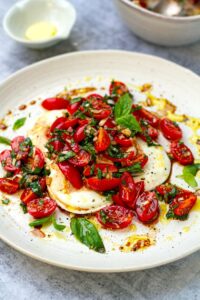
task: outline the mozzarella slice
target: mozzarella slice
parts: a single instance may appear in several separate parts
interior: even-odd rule
[[[74,189],[55,163],[51,162],[49,165],[51,173],[47,181],[47,185],[48,191],[50,195],[57,203],[60,207],[69,212],[80,214],[84,214],[93,213],[97,211],[106,206],[112,203],[106,199],[106,197],[94,191],[90,190],[85,187],[79,190]]]
[[[144,168],[144,173],[134,178],[136,182],[142,180],[144,180],[145,184],[145,190],[151,190],[155,188],[157,186],[165,182],[168,178],[170,174],[171,168],[171,163],[169,158],[162,146],[153,146],[149,147],[145,142],[139,139],[137,140],[140,146],[143,151],[148,157],[148,161],[145,167]]]

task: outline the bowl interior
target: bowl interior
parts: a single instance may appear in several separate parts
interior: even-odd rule
[[[20,39],[24,39],[26,29],[31,25],[35,23],[43,21],[47,21],[53,23],[57,28],[58,32],[57,36],[64,37],[68,35],[75,21],[75,10],[71,4],[63,0],[26,0],[18,3],[9,11],[5,19],[5,25],[10,34]]]

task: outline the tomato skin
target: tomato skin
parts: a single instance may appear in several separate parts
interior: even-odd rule
[[[71,104],[69,103],[67,107],[67,112],[68,110],[69,114],[73,115],[79,108],[81,104],[81,100],[80,102],[78,102]]]
[[[25,142],[25,137],[23,136],[18,136],[14,138],[11,142],[11,146],[12,150],[16,153],[16,159],[19,160],[23,160],[27,159],[30,149],[30,146],[26,146],[24,145],[23,144],[24,140]],[[20,150],[20,145],[21,146],[23,145],[23,150],[21,148]]]
[[[4,178],[0,178],[0,191],[11,195],[12,194],[16,193],[19,189],[19,184],[15,181],[11,179]]]
[[[49,98],[45,99],[42,103],[42,107],[46,109],[47,110],[54,110],[67,109],[68,105],[69,105],[69,101],[64,99],[65,98],[58,98],[54,97],[56,98]]]
[[[121,179],[117,178],[113,178],[107,179],[108,178],[99,179],[96,177],[92,177],[85,179],[85,182],[88,187],[93,190],[101,192],[110,190],[114,189],[120,185]]]
[[[147,137],[150,137],[150,139],[155,140],[158,138],[158,130],[150,125],[146,125],[148,126],[141,126],[142,130],[142,132],[143,133],[139,134],[140,138],[144,140],[145,141],[147,141]]]
[[[148,156],[143,153],[142,153],[137,156],[136,157],[133,161],[133,163],[135,163],[139,162],[140,163],[142,168],[144,168],[148,161]]]
[[[35,151],[33,161],[33,169],[38,168],[42,169],[44,167],[45,161],[44,155],[42,151],[39,148],[35,147]]]
[[[115,142],[121,146],[124,147],[131,147],[133,144],[133,140],[130,138],[128,138],[121,134],[117,135],[114,137]]]
[[[106,164],[99,163],[94,165],[94,175],[97,175],[98,171],[99,168],[104,174],[109,173],[113,173],[118,171],[117,167],[113,165],[107,164]],[[91,166],[86,166],[84,170],[83,175],[86,177],[90,177],[91,175]]]
[[[115,95],[119,96],[123,95],[125,93],[129,92],[127,87],[123,82],[117,81],[112,81],[109,88],[109,93],[112,97],[112,95],[117,96]]]
[[[136,192],[136,186],[134,181],[133,178],[130,173],[126,172],[125,171],[121,178],[121,181],[119,189],[119,196],[122,201],[123,202],[127,204],[128,206],[133,208],[135,206]]]
[[[131,224],[133,217],[133,212],[130,210],[121,206],[113,205],[112,206],[108,206],[100,210],[97,214],[97,218],[98,220],[104,228],[115,229],[122,229],[127,227]]]
[[[83,167],[89,164],[89,163],[91,159],[91,154],[84,150],[80,150],[76,155],[76,156],[69,159],[68,161],[73,165],[79,167]]]
[[[115,204],[119,206],[126,207],[125,203],[123,202],[119,195],[119,193],[112,195],[112,199]]]
[[[97,100],[98,101],[102,101],[103,100],[103,96],[102,96],[99,94],[93,93],[87,96],[87,100],[92,100],[93,101]]]
[[[53,147],[55,152],[59,152],[63,150],[64,146],[64,143],[60,142],[62,141],[56,140],[54,141],[53,141],[50,143]]]
[[[197,199],[197,196],[191,192],[182,190],[173,200],[170,204],[170,210],[172,210],[175,218],[187,217],[187,216],[192,208],[195,204]]]
[[[20,171],[20,168],[19,168],[21,164],[19,160],[17,166],[13,165],[13,161],[11,155],[11,150],[5,150],[0,153],[0,159],[2,166],[4,169],[5,170],[9,172],[16,172],[16,173]]]
[[[147,110],[143,108],[140,109],[135,111],[134,110],[133,114],[136,118],[138,120],[144,119],[144,120],[148,121],[148,122],[152,127],[157,128],[159,127],[160,120],[154,113],[150,112]],[[133,105],[133,109],[134,108],[137,106]]]
[[[51,126],[50,131],[53,132],[54,132],[55,129],[60,129],[65,130],[69,128],[70,127],[74,128],[73,127],[78,123],[78,118],[71,119],[64,117],[60,117],[58,118],[57,118]]]
[[[145,185],[144,181],[140,181],[135,183],[136,193],[136,201],[138,197],[143,193],[145,189]]]
[[[27,203],[27,207],[28,213],[37,219],[43,218],[52,215],[55,210],[57,206],[56,202],[52,199],[48,197],[44,197],[46,198],[40,198],[34,199],[30,201]]]
[[[194,160],[194,157],[190,149],[183,143],[178,142],[174,141],[173,141],[170,146],[170,152],[175,161],[177,161],[182,165],[188,165],[193,164]]]
[[[95,148],[96,151],[98,152],[102,152],[106,150],[110,145],[111,141],[109,135],[106,130],[101,127],[100,127],[98,131],[97,138],[97,139],[94,144]]]
[[[32,200],[38,198],[38,196],[33,192],[31,188],[27,188],[25,189],[24,189],[20,197],[21,201],[25,204],[26,204]],[[41,188],[43,192],[46,190],[46,180],[45,178],[41,178],[39,181]]]
[[[68,181],[72,184],[74,188],[78,189],[82,188],[83,184],[83,182],[80,173],[78,169],[67,162],[61,162],[63,163],[59,163],[58,165],[60,169]]]
[[[75,133],[73,137],[75,142],[78,143],[85,139],[85,130],[87,126],[87,124],[83,124],[85,125],[82,125],[77,128]]]
[[[111,113],[112,111],[110,106],[103,101],[102,102],[103,97],[100,95],[96,94],[92,94],[88,96],[87,99],[90,102],[91,106],[91,111],[89,112],[89,116],[93,117],[98,120],[104,119],[108,117]]]
[[[155,192],[151,192],[147,191],[141,194],[136,201],[135,209],[137,214],[138,219],[143,223],[149,223],[153,221],[158,217],[159,213],[159,207],[157,198]]]
[[[168,139],[172,141],[179,141],[182,137],[182,132],[179,126],[174,124],[171,120],[167,118],[163,118],[160,122],[160,128],[164,136]]]

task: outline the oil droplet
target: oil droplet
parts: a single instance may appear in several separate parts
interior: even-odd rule
[[[196,211],[200,212],[200,199],[198,196],[196,203],[192,209],[192,211]]]
[[[167,236],[166,235],[166,240],[171,241],[173,240],[173,236],[171,235]]]
[[[141,250],[150,246],[156,243],[155,242],[155,241],[147,235],[133,235],[129,237],[128,237],[124,245],[120,246],[121,247],[119,249],[123,252],[129,252],[134,251]]]
[[[163,202],[164,203],[159,203],[160,209],[160,214],[159,221],[163,224],[169,223],[170,221],[170,220],[166,218],[166,215],[168,208],[167,204]]]
[[[182,229],[184,233],[186,233],[190,231],[190,227],[188,226],[186,226]]]
[[[49,22],[39,22],[32,25],[26,30],[25,35],[26,39],[33,41],[43,40],[52,38],[53,37],[57,34],[57,29],[55,25]]]

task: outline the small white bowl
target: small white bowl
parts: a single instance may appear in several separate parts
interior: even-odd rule
[[[141,37],[146,40],[156,44],[167,46],[179,46],[189,44],[196,42],[200,39],[200,15],[195,16],[183,17],[169,17],[156,13],[150,11],[142,8],[133,3],[129,0],[114,0],[115,3],[124,21],[131,30],[137,35]]]
[[[64,0],[22,0],[24,1],[17,2],[7,13],[4,18],[3,23],[4,28],[7,33],[11,38],[20,43],[28,47],[37,49],[41,49],[49,47],[63,40],[67,39],[74,24],[76,19],[76,12],[73,6],[68,2]],[[44,22],[52,22],[57,28],[57,34],[51,38],[47,39],[34,41],[25,39],[25,35],[26,29],[33,24],[39,22]]]

